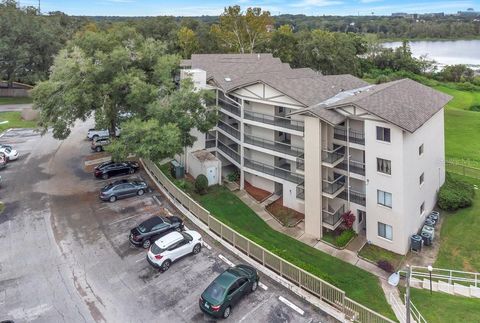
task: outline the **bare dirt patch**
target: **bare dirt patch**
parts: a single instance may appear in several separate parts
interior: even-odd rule
[[[280,198],[266,207],[267,211],[271,213],[281,224],[287,227],[293,227],[303,220],[305,216],[301,213],[287,207],[283,206],[283,198]]]
[[[244,186],[245,191],[257,201],[262,202],[269,197],[272,193],[254,186],[248,182],[246,180]]]

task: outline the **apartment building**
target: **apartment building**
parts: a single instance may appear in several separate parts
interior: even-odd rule
[[[239,172],[241,190],[247,182],[254,186],[282,196],[284,205],[305,214],[305,233],[320,239],[325,229],[334,230],[342,223],[342,215],[349,210],[356,216],[354,229],[373,244],[400,254],[408,252],[410,236],[418,231],[426,216],[435,205],[437,193],[445,178],[444,153],[444,131],[443,108],[451,97],[408,79],[373,86],[351,75],[325,76],[307,68],[295,69],[268,54],[206,54],[193,56],[190,60],[183,60],[181,78],[191,77],[197,87],[215,90],[220,119],[214,129],[198,140],[193,149],[205,148],[215,153],[222,163],[223,177],[230,172]]]

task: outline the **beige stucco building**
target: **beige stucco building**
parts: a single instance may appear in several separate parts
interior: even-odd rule
[[[241,189],[248,182],[254,186],[282,196],[284,205],[305,214],[305,233],[321,239],[324,229],[333,230],[341,224],[343,214],[350,210],[356,217],[354,229],[374,244],[403,255],[409,250],[409,237],[417,232],[429,211],[435,206],[438,189],[443,184],[445,175],[444,156],[444,131],[443,108],[451,97],[408,79],[400,80],[379,85],[371,85],[351,75],[324,76],[310,69],[294,69],[268,54],[239,55],[233,54],[192,55],[192,59],[183,61],[182,77],[193,77],[196,87],[216,90],[220,119],[216,127],[196,143],[194,149],[205,148],[215,153],[222,163],[223,176],[233,171],[239,172]]]

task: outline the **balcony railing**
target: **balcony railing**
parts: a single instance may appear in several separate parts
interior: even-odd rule
[[[303,149],[291,146],[291,144],[274,141],[268,140],[245,134],[244,135],[244,141],[245,143],[279,152],[287,154],[295,157],[302,156],[304,153]]]
[[[230,147],[222,142],[223,141],[218,140],[218,149],[219,149],[227,155],[233,159],[239,164],[240,164],[240,154],[239,154],[234,150]]]
[[[205,146],[208,150],[208,148],[212,148],[216,146],[215,141],[215,139],[211,140],[207,140],[205,144]]]
[[[332,181],[323,180],[322,187],[322,191],[324,192],[332,195],[336,193],[340,190],[345,186],[345,176],[343,175]]]
[[[322,161],[327,163],[332,164],[344,157],[345,153],[345,147],[341,146],[333,150],[329,150],[323,149],[322,152]]]
[[[365,193],[358,192],[353,190],[350,190],[350,201],[353,203],[358,204],[364,206],[366,206],[366,197]],[[342,191],[338,196],[340,198],[345,199],[343,200],[348,200],[346,191]]]
[[[268,124],[276,126],[290,129],[300,131],[304,131],[304,123],[301,121],[293,120],[289,118],[278,116],[274,116],[256,112],[244,110],[244,118],[250,120]]]
[[[240,131],[236,129],[232,126],[220,120],[219,120],[217,124],[217,127],[221,129],[234,137],[239,140],[240,140]]]
[[[251,169],[276,177],[298,184],[302,183],[304,181],[303,177],[292,173],[284,169],[254,161],[246,158],[244,158],[244,166]]]
[[[241,116],[240,108],[228,101],[228,99],[218,97],[218,104],[220,107],[220,108],[230,112],[238,116]]]
[[[356,130],[350,129],[349,132],[349,142],[364,145],[365,143],[365,138],[364,133]],[[347,141],[347,132],[346,128],[340,127],[335,127],[334,130],[334,138],[339,140],[346,141]]]
[[[365,176],[365,165],[364,163],[352,160],[350,162],[350,172]],[[344,170],[348,170],[347,163],[348,162],[344,161],[334,167]]]
[[[299,157],[298,157],[296,161],[296,169],[299,170],[304,171],[305,166],[304,155],[303,155]]]
[[[299,184],[298,184],[296,188],[296,197],[299,199],[304,200],[305,196],[305,191],[304,182],[303,182]]]
[[[342,218],[342,216],[345,212],[345,205],[340,206],[336,211],[328,211],[327,209],[323,209],[322,212],[322,222],[328,224],[332,226],[335,226]]]

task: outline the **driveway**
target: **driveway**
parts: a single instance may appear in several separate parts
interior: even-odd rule
[[[3,105],[0,105],[0,112],[20,111],[21,111],[25,109],[32,109],[33,105],[34,104],[7,104]]]
[[[206,244],[199,255],[188,256],[173,264],[167,272],[161,273],[151,267],[145,259],[146,251],[131,246],[128,241],[129,229],[153,215],[180,214],[159,192],[151,191],[144,195],[111,203],[101,202],[98,198],[98,190],[109,181],[96,180],[85,166],[85,160],[95,160],[97,156],[90,151],[89,143],[84,138],[90,124],[78,124],[70,138],[64,141],[56,141],[49,135],[42,137],[31,131],[11,131],[0,139],[0,143],[12,143],[21,155],[18,161],[12,162],[0,173],[3,182],[0,192],[6,207],[0,218],[0,244],[3,248],[0,254],[0,320],[12,319],[19,322],[200,322],[213,321],[198,309],[198,299],[201,293],[215,277],[233,263],[240,263],[239,259],[203,234]],[[335,322],[333,318],[313,307],[267,277],[261,276],[262,288],[244,298],[233,310],[228,322]],[[141,171],[129,177],[148,179],[146,174]],[[191,223],[186,222],[187,228],[196,229]]]

